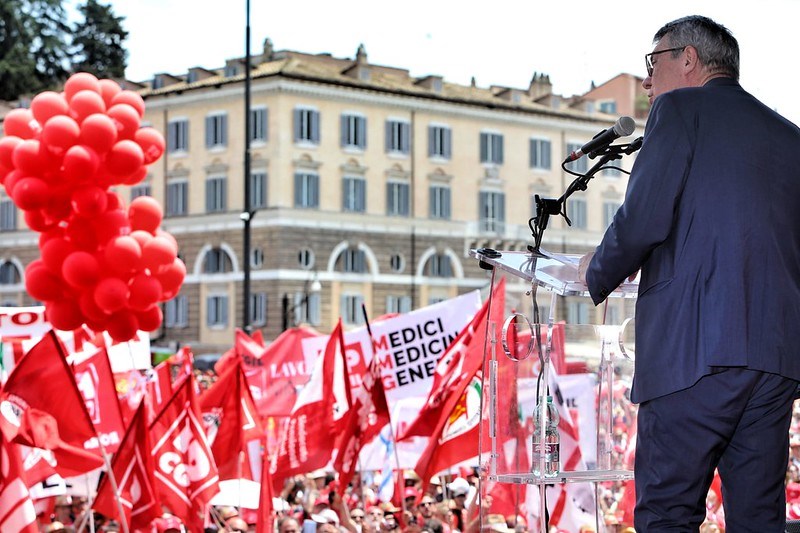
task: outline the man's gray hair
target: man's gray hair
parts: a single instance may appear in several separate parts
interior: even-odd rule
[[[700,63],[716,74],[721,74],[739,80],[739,48],[737,40],[726,27],[706,17],[694,15],[681,18],[668,23],[658,30],[654,37],[654,44],[668,36],[670,48],[678,48],[692,45],[696,49]],[[677,50],[672,53],[675,58],[681,52]]]

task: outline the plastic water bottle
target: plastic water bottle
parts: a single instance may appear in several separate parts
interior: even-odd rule
[[[547,396],[546,405],[547,410],[544,443],[540,443],[540,432],[543,409],[541,405],[537,404],[534,416],[534,431],[532,439],[533,448],[532,467],[534,475],[549,478],[558,476],[560,461],[560,438],[558,429],[559,419],[559,414],[551,396]],[[542,463],[540,463],[541,458],[543,462],[543,471],[539,471]]]

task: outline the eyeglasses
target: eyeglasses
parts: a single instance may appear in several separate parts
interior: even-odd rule
[[[645,55],[645,60],[648,76],[652,77],[654,68],[654,64],[652,60],[652,57],[659,54],[681,50],[682,51],[687,47],[685,46],[681,47],[671,48],[649,53]]]

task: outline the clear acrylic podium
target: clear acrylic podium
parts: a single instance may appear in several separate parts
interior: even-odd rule
[[[483,375],[486,406],[482,409],[480,453],[481,461],[481,481],[489,485],[506,484],[538,487],[539,510],[546,507],[545,486],[563,483],[594,483],[593,494],[598,497],[598,482],[631,480],[634,472],[614,464],[612,457],[613,441],[615,374],[621,362],[629,365],[634,356],[633,324],[630,317],[618,325],[567,324],[556,320],[559,296],[589,298],[586,286],[578,281],[578,256],[543,252],[539,255],[521,251],[499,251],[480,249],[470,251],[470,255],[480,261],[482,268],[496,270],[494,279],[499,281],[501,272],[531,283],[529,294],[534,308],[538,288],[544,288],[551,296],[547,316],[538,317],[538,313],[511,313],[503,324],[490,324]],[[591,407],[596,421],[587,420],[585,405],[579,427],[596,429],[596,439],[578,438],[579,421],[574,420],[568,434],[561,428],[560,468],[554,477],[544,477],[533,472],[531,415],[536,403],[543,405],[548,394],[563,402],[562,392],[555,378],[554,361],[563,363],[567,355],[587,357],[597,403]],[[636,298],[638,286],[637,282],[625,282],[609,296],[615,298]],[[593,461],[587,461],[576,448],[579,441],[594,440]],[[540,531],[546,531],[545,513],[539,512]],[[482,515],[481,523],[484,528],[487,524]],[[528,530],[537,531],[530,523]]]

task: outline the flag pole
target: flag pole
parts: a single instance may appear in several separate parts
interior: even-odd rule
[[[107,470],[107,474],[112,487],[120,514],[120,520],[119,522],[122,529],[123,533],[129,533],[126,517],[120,498],[119,489],[111,465],[109,457],[104,447],[98,437],[98,442]]]
[[[370,338],[370,347],[372,351],[371,366],[371,371],[375,380],[382,380],[379,370],[375,376],[376,371],[379,367],[375,362],[377,355],[375,349],[375,340],[373,336],[370,323],[365,304],[362,303],[361,308],[368,334]],[[401,471],[399,456],[395,434],[392,422],[391,410],[387,408],[387,414],[389,421],[390,436],[392,443],[393,453],[397,470]],[[403,513],[407,511],[405,500],[401,492],[399,499]]]

